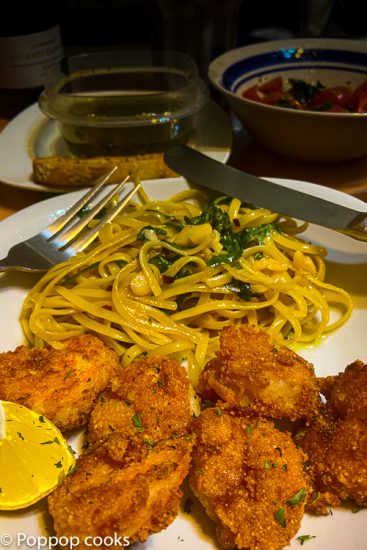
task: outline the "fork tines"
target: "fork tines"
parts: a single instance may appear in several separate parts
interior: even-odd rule
[[[118,195],[125,185],[132,179],[128,175],[119,185],[113,185],[111,190],[106,194],[93,206],[80,217],[77,214],[86,207],[98,195],[101,190],[108,182],[113,173],[117,170],[116,166],[97,181],[95,185],[84,195],[69,209],[42,232],[49,242],[56,246],[59,250],[63,250],[67,249],[72,254],[82,251],[94,240],[102,226],[110,221],[130,202],[133,197],[139,190],[141,186],[140,182],[135,185],[115,206],[107,215],[100,219],[99,223],[89,230],[81,235],[79,239],[76,238],[91,220],[95,218],[114,196]]]

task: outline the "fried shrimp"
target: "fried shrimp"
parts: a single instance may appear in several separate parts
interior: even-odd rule
[[[87,422],[98,396],[105,388],[111,376],[118,368],[120,363],[117,353],[105,345],[99,338],[89,334],[85,334],[68,339],[63,350],[56,350],[52,348],[36,348],[24,346],[20,346],[13,351],[4,352],[0,354],[0,399],[16,402],[36,411],[50,420],[63,431],[82,426]]]
[[[312,417],[319,404],[319,394],[316,377],[312,365],[294,352],[284,347],[276,347],[270,336],[260,328],[245,325],[241,326],[224,328],[220,335],[220,350],[215,358],[206,365],[199,381],[198,393],[205,398],[213,400],[220,399],[232,406],[242,406],[247,413],[265,417],[297,419]]]
[[[338,505],[347,500],[351,501],[360,506],[367,506],[367,366],[360,361],[356,361],[346,367],[345,371],[337,375],[320,379],[320,388],[327,400],[321,411],[320,415],[315,416],[296,437],[296,441],[306,452],[309,458],[308,465],[311,474],[313,489],[313,495],[308,506],[310,510],[319,513],[326,514],[328,505]]]
[[[344,372],[337,375],[318,379],[321,393],[323,393],[327,400],[327,407],[334,418],[342,418],[351,417],[360,419],[367,422],[367,365],[360,360],[356,360],[345,368]]]
[[[303,515],[308,487],[308,480],[303,469],[305,457],[296,446],[288,433],[277,430],[270,421],[243,416],[243,410],[226,410],[220,403],[217,406],[206,410],[194,422],[193,432],[197,438],[193,452],[193,466],[190,473],[190,485],[209,515],[217,524],[217,537],[222,547],[252,550],[278,550],[287,545],[298,530]]]
[[[88,441],[93,444],[107,439],[111,434],[118,432],[127,435],[138,433],[143,437],[155,443],[163,439],[186,434],[190,428],[192,416],[190,384],[186,370],[177,362],[166,357],[145,359],[122,368],[111,380],[107,390],[103,393],[91,415],[88,432]]]
[[[190,403],[190,384],[186,370],[177,362],[165,357],[133,363],[122,368],[112,376],[108,388],[100,397],[91,415],[88,433],[89,450],[78,459],[76,472],[67,478],[49,499],[49,509],[54,521],[57,536],[78,536],[82,542],[88,536],[111,537],[115,535],[128,538],[130,544],[137,540],[144,541],[149,535],[167,527],[177,515],[182,494],[180,487],[189,470],[192,445],[190,431],[192,420]]]
[[[308,509],[317,513],[326,514],[328,505],[340,505],[342,501],[349,500],[361,506],[367,506],[367,425],[360,420],[352,417],[341,420],[336,420],[322,414],[314,420],[308,427],[298,435],[296,441],[309,456],[308,465],[312,480],[313,493],[309,503]]]
[[[145,444],[136,434],[131,437],[125,437],[121,434],[114,434],[106,441],[77,459],[77,467],[74,473],[66,477],[63,483],[48,499],[49,510],[54,520],[54,526],[57,536],[79,537],[80,542],[79,549],[91,548],[87,541],[96,536],[109,540],[119,537],[127,539],[130,545],[137,540],[145,541],[150,534],[160,531],[169,525],[177,515],[181,494],[180,485],[188,473],[192,443],[186,438],[175,438],[160,442],[154,446]],[[103,549],[112,547],[107,544],[98,547]]]

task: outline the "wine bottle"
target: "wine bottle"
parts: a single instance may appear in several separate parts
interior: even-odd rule
[[[33,13],[31,18],[27,10],[23,10],[14,17],[3,17],[0,23],[0,117],[11,118],[38,99],[49,73],[61,60],[63,56],[63,50],[59,25],[54,15],[45,18],[47,11],[42,13],[42,17],[37,17],[37,13]],[[42,2],[36,2],[37,7],[42,7]],[[34,9],[35,3],[30,3]]]

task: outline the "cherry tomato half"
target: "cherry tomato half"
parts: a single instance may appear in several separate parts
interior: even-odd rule
[[[357,88],[353,93],[349,103],[349,106],[352,112],[362,113],[367,112],[367,80],[357,87]]]
[[[346,87],[338,86],[340,87],[332,87],[321,90],[315,93],[311,100],[310,105],[312,107],[318,107],[326,104],[330,104],[330,109],[335,106],[346,107],[351,99],[352,94],[350,88]]]

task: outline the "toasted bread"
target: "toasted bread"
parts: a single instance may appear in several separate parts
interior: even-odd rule
[[[33,166],[33,180],[38,183],[45,185],[65,187],[78,187],[91,185],[102,175],[117,164],[118,168],[111,177],[110,182],[115,183],[120,181],[133,172],[138,169],[139,176],[141,180],[166,178],[178,176],[164,162],[162,154],[147,154],[128,157],[124,156],[83,158],[51,156],[47,157],[34,158],[32,162]]]

